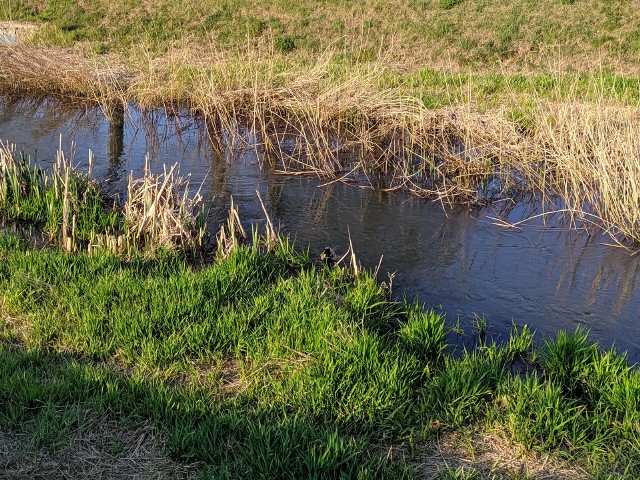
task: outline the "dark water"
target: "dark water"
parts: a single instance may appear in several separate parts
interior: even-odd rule
[[[364,266],[375,267],[383,256],[379,279],[388,281],[387,272],[395,272],[392,289],[397,297],[419,298],[429,307],[442,308],[451,324],[459,319],[463,327],[470,327],[475,316],[484,316],[493,337],[504,337],[513,323],[531,325],[543,339],[561,329],[573,330],[579,325],[589,327],[592,339],[627,350],[632,361],[640,361],[640,259],[619,248],[602,245],[609,242],[608,237],[587,235],[552,225],[544,228],[539,219],[514,230],[494,225],[492,209],[477,212],[444,210],[440,204],[396,194],[388,194],[305,176],[287,177],[262,169],[254,148],[222,139],[227,154],[215,154],[202,123],[184,116],[168,118],[161,114],[142,114],[130,108],[121,121],[110,123],[98,113],[0,100],[0,139],[13,142],[44,164],[53,162],[61,133],[64,153],[74,152],[77,165],[87,171],[87,152],[90,148],[96,157],[93,173],[111,193],[125,193],[129,171],[141,176],[148,151],[152,170],[160,172],[165,164],[179,163],[182,174],[190,173],[193,185],[201,186],[204,199],[212,204],[209,225],[215,228],[224,220],[232,195],[246,226],[265,222],[254,190],[259,190],[275,222],[297,238],[297,244],[315,254],[328,245],[342,253],[349,247],[349,232],[357,255]],[[510,219],[519,219],[527,213],[515,208]],[[244,139],[251,143],[251,133],[245,132]]]

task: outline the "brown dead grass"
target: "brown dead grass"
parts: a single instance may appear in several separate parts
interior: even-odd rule
[[[166,442],[165,436],[148,421],[125,425],[107,415],[87,414],[83,421],[72,431],[65,446],[56,452],[37,449],[23,436],[0,431],[0,479],[67,479],[71,478],[118,479],[163,479],[168,478],[183,479],[192,478],[195,474],[196,465],[181,465],[169,459],[162,445]]]
[[[52,56],[51,51],[25,47],[6,49],[8,54],[0,56],[0,87],[97,100],[107,109],[116,102],[137,101],[143,106],[183,105],[205,117],[211,137],[226,135],[242,141],[238,126],[248,126],[258,137],[258,150],[265,162],[285,172],[310,171],[339,181],[362,177],[373,187],[391,190],[403,189],[424,197],[434,197],[449,203],[481,204],[486,200],[478,191],[490,177],[499,179],[497,198],[512,198],[526,191],[561,199],[561,209],[574,224],[595,225],[620,242],[640,242],[640,144],[640,120],[635,107],[625,107],[604,99],[586,103],[566,94],[561,102],[529,97],[528,113],[531,124],[527,130],[511,119],[503,107],[480,112],[470,98],[459,105],[438,110],[429,110],[416,98],[407,96],[402,86],[388,87],[384,82],[389,66],[378,61],[349,67],[348,75],[336,71],[331,49],[307,64],[290,64],[283,70],[278,55],[261,56],[259,50],[248,48],[244,57],[206,47],[198,55],[186,45],[184,50],[172,50],[164,57],[154,58],[127,77],[114,73],[120,70],[98,65],[88,60]],[[281,148],[284,139],[294,139],[295,148]]]
[[[106,111],[109,104],[123,99],[122,92],[128,81],[128,75],[123,68],[89,59],[72,49],[37,47],[20,44],[2,47],[0,58],[0,91],[37,97],[57,96],[71,102],[84,102],[91,101],[103,105]]]
[[[124,207],[127,230],[127,243],[136,244],[146,249],[153,251],[159,248],[174,248],[193,249],[202,245],[205,232],[198,223],[198,218],[202,212],[202,199],[199,190],[194,194],[190,190],[189,177],[180,177],[177,164],[168,169],[165,167],[163,174],[153,175],[147,170],[144,176],[135,180],[132,174],[129,178],[128,197]]]
[[[449,432],[442,435],[434,442],[426,446],[419,456],[415,465],[422,478],[429,479],[437,478],[439,472],[447,468],[454,470],[461,468],[467,471],[476,471],[479,479],[504,480],[514,478],[544,480],[576,480],[588,478],[587,472],[571,462],[525,450],[524,448],[509,441],[501,431],[477,428],[465,431]]]

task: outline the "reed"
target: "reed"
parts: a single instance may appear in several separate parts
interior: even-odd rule
[[[226,223],[221,225],[220,230],[216,238],[217,242],[217,253],[219,257],[226,258],[248,239],[247,235],[242,225],[237,207],[234,206],[233,199],[231,197],[231,202],[228,219]]]
[[[109,115],[116,106],[133,100],[143,106],[185,107],[205,117],[212,140],[226,135],[234,146],[245,141],[241,131],[247,127],[257,139],[253,144],[267,166],[285,173],[307,172],[328,178],[388,190],[403,190],[450,204],[484,205],[492,201],[537,196],[544,199],[545,215],[554,212],[566,214],[573,225],[595,225],[622,244],[639,242],[636,162],[638,120],[634,113],[639,100],[632,80],[602,71],[593,75],[500,73],[470,75],[423,70],[406,74],[382,61],[347,64],[336,59],[337,51],[330,49],[312,59],[288,59],[280,54],[261,56],[259,50],[248,48],[241,55],[213,50],[196,58],[192,50],[170,50],[167,57],[152,60],[131,74],[116,74],[118,69],[80,63],[78,72],[62,82],[70,88],[39,86],[29,80],[31,47],[21,47],[24,55],[9,54],[15,66],[1,69],[6,80],[17,89],[98,101]],[[444,106],[433,108],[423,99],[437,93],[445,99]],[[33,57],[37,63],[48,61],[36,48]],[[51,72],[62,69],[53,61]],[[494,92],[487,102],[485,92]]]
[[[640,179],[640,122],[635,108],[609,105],[604,102],[595,105],[575,102],[570,104],[552,105],[541,103],[535,112],[535,122],[539,126],[533,138],[534,152],[539,156],[544,155],[546,165],[537,174],[536,181],[540,182],[540,188],[558,194],[571,214],[586,225],[595,223],[614,237],[620,239],[640,240],[640,192],[638,186]],[[534,148],[545,144],[545,149]]]
[[[160,175],[153,175],[147,170],[141,178],[129,177],[128,197],[123,206],[119,207],[104,196],[96,183],[74,168],[64,155],[63,150],[58,150],[56,163],[51,171],[44,171],[21,155],[16,158],[13,145],[0,143],[0,213],[5,220],[25,222],[41,226],[49,241],[60,243],[65,250],[70,251],[87,248],[91,252],[102,249],[129,255],[135,250],[151,253],[163,249],[178,249],[182,251],[193,251],[205,247],[207,236],[204,210],[199,192],[191,192],[188,178],[180,176],[175,165]]]
[[[186,250],[193,250],[203,247],[206,235],[205,215],[199,190],[194,194],[190,190],[189,177],[180,177],[176,164],[168,169],[165,165],[162,175],[153,175],[147,169],[144,176],[135,180],[132,173],[129,178],[128,195],[124,208],[125,241],[146,250],[153,251],[160,248],[180,248]]]
[[[0,143],[0,213],[5,220],[26,222],[41,225],[49,241],[61,242],[64,248],[75,251],[76,241],[89,242],[99,232],[117,228],[117,217],[114,211],[109,209],[96,184],[73,168],[59,149],[58,160],[52,171],[46,172],[19,153],[16,159],[15,147],[7,143]]]
[[[110,105],[125,98],[123,93],[127,84],[127,73],[121,68],[96,60],[91,60],[72,49],[53,49],[21,44],[3,48],[0,57],[0,88],[3,92],[40,98],[57,97],[79,105],[88,102],[95,102],[104,107],[108,113]]]

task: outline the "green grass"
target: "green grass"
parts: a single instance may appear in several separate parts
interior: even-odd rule
[[[633,1],[604,2],[596,0],[570,2],[561,0],[488,2],[481,0],[442,0],[424,1],[406,0],[390,3],[356,3],[341,1],[319,2],[303,1],[293,5],[282,0],[249,2],[245,1],[209,0],[186,6],[175,0],[163,0],[150,6],[139,0],[98,1],[89,3],[70,0],[20,0],[0,3],[0,19],[35,21],[43,26],[34,39],[39,43],[67,46],[80,43],[100,44],[99,52],[118,51],[127,53],[143,44],[143,51],[166,52],[174,43],[189,42],[208,43],[212,40],[222,51],[233,51],[242,45],[250,45],[265,52],[271,48],[304,56],[314,55],[332,46],[356,58],[378,58],[382,55],[406,60],[411,57],[419,63],[450,61],[464,65],[475,65],[508,60],[524,67],[559,61],[588,72],[600,60],[638,67],[638,29]]]
[[[563,334],[536,349],[529,329],[515,330],[505,345],[488,344],[470,352],[455,352],[448,342],[444,317],[411,304],[393,302],[366,272],[356,277],[350,269],[315,266],[285,241],[268,252],[257,245],[239,247],[225,259],[206,266],[194,267],[176,254],[153,260],[141,257],[127,260],[106,254],[66,254],[54,248],[35,250],[27,241],[8,233],[0,236],[0,303],[3,313],[0,323],[0,429],[25,436],[36,452],[57,452],[72,448],[67,432],[76,431],[87,415],[114,415],[126,424],[151,420],[167,435],[163,446],[171,457],[186,464],[198,462],[202,475],[227,478],[412,478],[418,475],[411,453],[441,430],[457,429],[480,422],[502,426],[513,440],[530,448],[573,458],[597,474],[608,471],[634,478],[639,472],[638,441],[640,375],[629,367],[625,357],[589,344],[583,331]],[[532,372],[524,377],[510,373],[513,361],[529,363]],[[450,471],[444,478],[463,478],[470,473]]]
[[[68,167],[56,169],[50,172],[46,172],[21,154],[15,160],[8,150],[2,150],[0,161],[0,219],[40,225],[50,239],[59,237],[63,228],[65,195],[65,175]],[[106,205],[106,201],[100,193],[96,183],[69,167],[68,184],[68,222],[73,219],[75,226],[74,232],[77,239],[87,242],[98,233],[117,230],[118,224],[117,212]]]
[[[0,145],[0,220],[14,223],[35,226],[40,229],[49,242],[61,243],[68,252],[83,249],[91,251],[95,248],[112,250],[124,254],[136,250],[152,253],[165,249],[179,249],[192,252],[206,248],[206,228],[201,198],[198,194],[190,198],[188,181],[178,175],[175,167],[158,176],[147,174],[140,179],[129,178],[128,195],[125,204],[119,207],[113,199],[111,204],[96,182],[66,163],[59,162],[49,171],[44,170],[22,154],[15,155],[8,146]]]

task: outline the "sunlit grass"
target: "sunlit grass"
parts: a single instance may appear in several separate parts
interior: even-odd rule
[[[52,170],[46,171],[20,153],[16,153],[11,145],[0,144],[0,220],[13,222],[41,229],[47,241],[61,244],[68,251],[104,249],[126,255],[136,249],[150,253],[165,249],[179,249],[186,252],[193,252],[206,246],[206,229],[202,199],[197,191],[195,195],[190,191],[188,179],[179,176],[176,165],[158,176],[148,172],[140,179],[129,176],[128,195],[123,206],[118,205],[103,194],[98,183],[77,170],[65,159],[62,151],[57,151],[57,161]]]
[[[351,268],[316,265],[284,240],[266,250],[259,242],[237,247],[211,265],[195,267],[176,254],[153,260],[143,257],[126,260],[107,252],[68,254],[54,248],[37,250],[11,233],[0,236],[1,345],[2,428],[28,436],[40,450],[71,448],[64,432],[75,431],[79,411],[108,412],[136,422],[151,418],[166,434],[165,447],[173,458],[188,465],[199,461],[202,472],[223,477],[323,477],[404,478],[418,475],[410,454],[439,432],[481,423],[502,426],[512,440],[528,448],[571,458],[594,473],[610,471],[632,477],[638,474],[638,436],[640,377],[617,352],[603,352],[587,341],[584,331],[560,335],[535,348],[529,329],[515,329],[505,345],[489,343],[469,352],[455,351],[449,341],[444,317],[411,304],[393,302],[366,272],[355,275]],[[529,374],[512,373],[513,361],[527,365]]]

